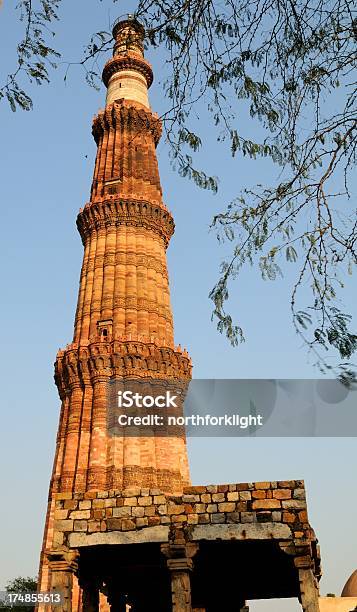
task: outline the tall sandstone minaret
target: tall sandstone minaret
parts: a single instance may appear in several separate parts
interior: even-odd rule
[[[55,379],[62,402],[41,562],[41,590],[45,592],[50,584],[45,552],[52,547],[55,500],[56,492],[76,493],[137,487],[156,487],[167,493],[179,494],[189,482],[189,473],[185,437],[124,437],[107,435],[106,394],[108,382],[114,378],[189,380],[191,376],[191,362],[187,352],[175,347],[166,258],[166,249],[174,230],[174,221],[163,200],[155,148],[161,136],[161,120],[150,109],[148,91],[153,79],[152,67],[143,57],[144,30],[138,22],[129,18],[116,23],[113,32],[115,43],[113,58],[108,61],[103,72],[103,80],[107,88],[106,108],[93,119],[93,134],[98,147],[90,200],[78,214],[77,224],[84,248],[73,342],[58,352],[55,367]]]

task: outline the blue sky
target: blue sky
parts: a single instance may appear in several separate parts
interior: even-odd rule
[[[83,247],[75,226],[76,213],[88,199],[95,155],[95,144],[91,135],[91,118],[104,104],[104,86],[99,93],[88,87],[79,68],[72,67],[66,85],[63,80],[64,66],[60,66],[48,86],[30,90],[34,100],[34,111],[12,113],[4,102],[0,102],[2,159],[1,168],[2,213],[1,267],[2,375],[1,413],[2,417],[1,476],[3,500],[0,505],[1,527],[0,587],[15,575],[36,574],[45,513],[47,491],[53,457],[59,406],[58,396],[53,381],[53,364],[58,348],[71,341]],[[176,232],[168,252],[176,341],[187,347],[193,359],[195,378],[313,378],[317,373],[291,326],[288,306],[289,288],[285,280],[268,283],[261,281],[253,270],[247,270],[233,288],[232,301],[246,332],[247,342],[234,350],[210,322],[211,304],[207,296],[217,277],[218,265],[224,255],[208,226],[214,213],[221,210],[240,188],[271,179],[271,165],[230,157],[215,141],[207,129],[208,136],[201,158],[208,170],[222,178],[217,196],[200,190],[174,172],[169,165],[167,144],[163,140],[157,149],[165,201],[175,216]],[[307,487],[311,522],[321,540],[324,572],[321,592],[339,592],[348,576],[357,566],[355,551],[356,527],[353,519],[357,502],[355,439],[193,439],[188,441],[193,483],[228,482],[305,478]],[[56,43],[66,59],[76,60],[91,32],[107,28],[109,19],[133,9],[132,3],[63,0],[62,20],[57,29]],[[2,75],[13,68],[15,60],[14,48],[22,34],[11,2],[5,0],[0,16],[0,35],[2,42]],[[166,104],[157,81],[150,93],[152,108],[161,113]],[[252,612],[278,610],[277,606],[261,602],[252,606]],[[156,74],[160,74],[160,53],[148,54]],[[346,290],[347,310],[354,303],[351,284]],[[297,606],[284,604],[284,612],[295,610]]]

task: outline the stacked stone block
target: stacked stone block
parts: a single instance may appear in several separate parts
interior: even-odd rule
[[[74,533],[90,534],[117,531],[126,532],[164,525],[175,531],[197,525],[239,524],[244,525],[251,523],[280,523],[288,526],[291,539],[298,543],[306,543],[315,538],[308,521],[304,481],[277,481],[264,482],[185,487],[182,495],[178,496],[166,495],[158,489],[132,488],[125,490],[94,491],[82,493],[57,493],[56,498],[55,523],[55,542],[57,546],[70,545],[70,536]]]

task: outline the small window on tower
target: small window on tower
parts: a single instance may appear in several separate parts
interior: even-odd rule
[[[109,320],[98,321],[97,325],[99,338],[103,342],[111,340],[112,334],[112,323],[113,323],[111,319],[107,319]]]

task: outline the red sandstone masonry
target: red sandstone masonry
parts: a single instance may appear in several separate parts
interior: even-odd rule
[[[110,378],[171,379],[189,381],[191,377],[191,361],[186,351],[174,346],[174,335],[166,257],[166,250],[174,230],[174,221],[163,201],[156,152],[162,129],[160,118],[150,110],[145,89],[152,81],[151,67],[143,57],[143,32],[140,27],[133,47],[131,38],[133,23],[127,22],[115,25],[115,57],[108,62],[103,73],[106,84],[112,79],[129,80],[122,88],[123,96],[115,97],[113,86],[105,110],[99,112],[93,123],[93,134],[98,146],[90,200],[78,214],[77,224],[84,246],[84,252],[74,330],[73,342],[58,352],[55,367],[55,378],[62,403],[41,560],[40,577],[41,590],[46,591],[51,583],[45,553],[51,546],[58,547],[63,541],[65,532],[59,527],[91,532],[108,527],[110,520],[123,529],[139,528],[160,523],[166,519],[165,503],[153,505],[140,497],[135,511],[131,508],[129,517],[116,515],[124,499],[115,494],[115,502],[103,506],[96,490],[114,488],[120,490],[128,486],[159,487],[167,493],[182,492],[183,486],[190,482],[185,435],[181,432],[174,438],[146,439],[110,437],[106,434],[105,387]],[[54,519],[54,499],[57,492],[64,492],[63,504]],[[81,502],[93,501],[90,506],[78,506],[76,494],[88,495]],[[123,69],[130,65],[137,78],[133,80]]]

